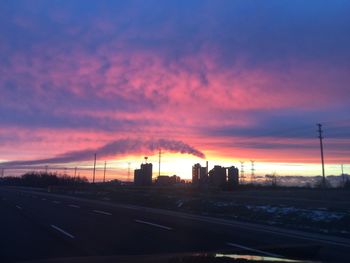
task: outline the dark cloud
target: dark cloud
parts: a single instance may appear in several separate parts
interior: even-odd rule
[[[172,59],[196,52],[207,45],[216,46],[222,61],[228,64],[244,53],[252,64],[261,63],[293,57],[324,59],[347,63],[350,55],[348,49],[350,42],[350,20],[349,15],[350,5],[348,1],[275,1],[199,1],[195,0],[177,1],[90,1],[38,1],[34,3],[23,1],[13,4],[12,1],[3,2],[0,10],[1,24],[0,32],[8,46],[26,50],[30,45],[46,41],[54,45],[70,46],[77,41],[90,52],[94,52],[102,44],[117,40],[121,45],[130,49],[161,50],[170,55]]]
[[[350,120],[347,115],[347,108],[332,108],[334,110],[304,111],[293,109],[270,110],[248,111],[245,114],[254,118],[254,123],[245,128],[239,125],[225,125],[207,128],[202,130],[205,135],[216,136],[240,137],[254,139],[273,138],[287,139],[312,139],[318,136],[316,124],[320,123],[323,124],[324,134],[328,139],[350,139]],[[336,119],[333,118],[337,115]]]
[[[14,108],[6,108],[0,106],[1,113],[0,118],[1,124],[5,126],[7,125],[12,126],[20,125],[24,127],[33,128],[40,128],[63,129],[67,128],[110,131],[128,131],[137,130],[139,126],[146,127],[151,127],[158,124],[156,120],[145,120],[141,119],[137,120],[130,120],[121,118],[115,119],[108,117],[97,117],[86,115],[80,115],[69,114],[69,111],[62,111],[62,113],[55,113],[39,109],[22,110]]]

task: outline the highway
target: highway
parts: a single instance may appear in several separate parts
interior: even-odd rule
[[[178,212],[119,204],[103,201],[91,200],[74,197],[20,189],[0,187],[0,262],[13,262],[40,259],[68,257],[88,257],[118,255],[142,255],[172,253],[195,252],[228,251],[233,253],[252,254],[286,257],[295,256],[307,256],[314,260],[320,260],[328,262],[345,262],[350,260],[350,240],[346,239],[283,229],[246,223],[187,214]]]

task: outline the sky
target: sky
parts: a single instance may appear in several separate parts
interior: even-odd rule
[[[191,167],[195,162],[239,166],[241,161],[245,162],[246,174],[251,170],[250,160],[255,160],[256,174],[276,173],[295,175],[319,175],[321,171],[317,123],[323,123],[326,173],[340,174],[340,164],[350,171],[350,98],[350,1],[246,0],[225,0],[207,1],[203,0],[93,1],[84,0],[68,1],[27,1],[3,0],[0,5],[0,159],[9,174],[11,169],[32,165],[54,169],[65,167],[70,171],[77,166],[84,175],[89,176],[93,160],[93,153],[97,151],[98,167],[108,162],[108,178],[126,178],[129,165],[131,170],[137,168],[147,155],[157,170],[158,148],[162,149],[162,174],[177,174],[185,178],[191,178]]]

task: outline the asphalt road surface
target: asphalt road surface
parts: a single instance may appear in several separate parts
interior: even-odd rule
[[[125,205],[120,205],[112,203],[28,190],[0,187],[0,262],[12,262],[41,259],[69,257],[88,257],[118,255],[157,255],[165,253],[200,252],[224,251],[243,254],[254,254],[267,256],[298,257],[329,262],[350,262],[350,240],[322,235],[306,233],[246,223],[186,214],[164,210]]]

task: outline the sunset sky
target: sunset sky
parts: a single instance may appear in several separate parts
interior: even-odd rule
[[[129,161],[132,169],[137,168],[147,154],[157,173],[158,147],[163,149],[162,174],[177,174],[185,178],[191,178],[191,167],[195,162],[239,166],[239,161],[244,161],[246,173],[250,172],[250,160],[256,160],[256,174],[321,175],[319,144],[316,123],[323,123],[326,174],[340,174],[340,163],[345,164],[345,173],[350,171],[350,134],[350,1],[285,1],[281,0],[249,1],[217,0],[151,1],[25,1],[3,0],[0,5],[0,159],[9,175],[14,168],[31,164],[22,161],[46,159],[49,167],[92,167],[93,152],[97,152],[99,169],[107,159],[108,167],[108,178],[126,178]],[[57,161],[47,160],[58,156],[71,157],[80,156]],[[83,175],[90,176],[92,171],[80,170]],[[36,166],[45,167],[46,163],[39,161]]]

